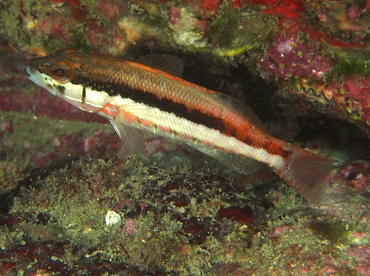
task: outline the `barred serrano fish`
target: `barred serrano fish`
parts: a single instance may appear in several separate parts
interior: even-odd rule
[[[65,50],[52,55],[33,59],[25,69],[25,73],[31,81],[82,110],[98,114],[108,119],[125,145],[129,147],[130,143],[124,140],[131,139],[129,133],[133,129],[143,130],[182,141],[202,152],[211,156],[237,171],[246,174],[250,172],[255,160],[267,164],[289,185],[310,201],[317,203],[323,197],[328,175],[335,160],[318,155],[271,136],[267,134],[258,118],[249,108],[222,94],[189,82],[168,72],[179,73],[179,60],[169,58],[163,61],[157,58],[148,58],[149,62],[133,62],[105,56],[91,55]]]

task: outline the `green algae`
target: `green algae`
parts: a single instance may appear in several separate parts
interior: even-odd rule
[[[231,9],[226,3],[218,12],[217,17],[212,22],[209,28],[209,35],[210,39],[217,42],[217,48],[213,50],[217,56],[226,57],[232,57],[240,55],[245,52],[251,51],[252,49],[260,50],[267,47],[271,41],[271,34],[274,29],[274,23],[272,19],[263,16],[252,9]]]
[[[288,276],[280,269],[288,263],[293,263],[296,270],[305,268],[305,260],[332,249],[339,261],[347,257],[344,250],[350,245],[347,238],[350,232],[323,215],[323,211],[307,206],[302,197],[282,183],[277,191],[270,190],[267,197],[273,200],[279,192],[279,199],[274,208],[264,209],[255,201],[252,190],[236,191],[228,189],[229,181],[216,181],[210,175],[207,168],[195,170],[188,166],[159,169],[152,165],[148,166],[140,159],[134,156],[122,163],[113,156],[107,157],[85,156],[61,169],[54,171],[47,177],[31,187],[21,189],[21,193],[16,196],[11,213],[16,214],[22,213],[30,214],[28,222],[7,230],[13,244],[44,240],[67,240],[81,247],[93,247],[95,251],[82,255],[87,259],[92,261],[98,258],[107,258],[114,262],[122,262],[128,265],[134,265],[148,271],[157,270],[165,273],[207,275],[232,269],[252,270],[262,275],[266,273],[277,273]],[[201,223],[207,220],[217,224],[216,214],[221,206],[226,208],[239,202],[254,202],[253,209],[263,215],[251,225],[236,223],[228,219],[223,219],[224,231],[222,235],[212,232],[207,233],[206,239],[200,244],[193,242],[194,235],[184,232],[184,224],[190,218],[196,217]],[[105,215],[109,210],[114,210],[122,217],[119,223],[110,227],[105,224]],[[189,199],[189,204],[180,208],[174,206],[174,201],[169,199],[184,193]],[[67,251],[66,255],[57,257],[73,268],[73,262],[82,261],[71,252]],[[133,234],[127,234],[123,229],[126,219],[133,219],[136,225]],[[37,224],[37,218],[40,213],[46,213],[51,217],[45,225]],[[4,248],[10,246],[4,235],[0,244]],[[325,265],[325,260],[317,260],[315,264],[318,268]],[[195,186],[200,177],[207,188]],[[170,183],[179,183],[175,188],[165,192]],[[184,222],[176,219],[173,214],[182,214]],[[142,210],[137,210],[137,204],[146,203]],[[95,191],[94,186],[101,176],[100,182]],[[362,225],[363,231],[368,231],[369,226]],[[340,234],[332,235],[333,231]],[[215,190],[208,186],[213,185]]]
[[[312,225],[331,225],[336,223],[317,207],[309,206],[302,197],[280,182],[277,192],[273,187],[265,197],[275,203],[274,207],[267,210],[256,199],[258,193],[253,189],[243,190],[226,180],[214,180],[215,172],[205,165],[178,165],[168,168],[157,168],[154,163],[150,165],[133,156],[124,164],[116,160],[115,152],[103,157],[91,157],[83,156],[78,160],[52,172],[45,179],[37,181],[32,187],[23,187],[16,197],[11,211],[12,215],[25,214],[28,220],[11,228],[3,226],[0,235],[0,248],[9,248],[13,245],[30,243],[42,240],[62,240],[76,244],[81,248],[94,248],[94,252],[76,254],[70,249],[65,255],[53,258],[71,266],[86,259],[92,262],[101,258],[116,262],[122,262],[141,268],[149,273],[154,270],[169,274],[220,275],[240,269],[241,273],[251,271],[258,275],[275,274],[279,275],[298,274],[303,270],[312,256],[322,255],[331,250],[342,268],[347,257],[342,247],[342,237],[350,233],[346,230],[337,238],[334,250],[329,239],[330,233],[323,235],[312,229]],[[103,127],[98,125],[64,121],[33,117],[31,112],[18,114],[12,112],[1,118],[8,120],[14,117],[16,124],[24,134],[10,136],[15,142],[16,152],[8,154],[9,161],[21,156],[22,140],[40,136],[29,155],[33,155],[38,145],[51,149],[49,142],[51,138],[68,132],[67,127],[71,126],[71,134],[80,131],[87,133]],[[198,243],[193,240],[196,235],[183,231],[184,222],[177,219],[172,214],[182,215],[185,221],[195,217],[201,224],[208,220],[217,225],[219,219],[216,215],[221,206],[225,208],[242,203],[251,205],[258,216],[252,226],[225,219],[220,224],[222,235],[212,228],[203,242]],[[215,29],[224,30],[224,36],[215,31],[213,35],[220,39],[222,47],[220,56],[237,56],[249,49],[257,50],[262,47],[254,33],[245,35],[244,31],[226,34],[236,26],[244,26],[247,21],[240,23],[234,18],[241,11],[235,10],[222,20],[223,12],[217,15]],[[184,39],[178,37],[174,44],[183,43],[184,50],[197,50],[208,49],[199,38],[200,32],[188,27],[189,31]],[[123,219],[113,227],[107,227],[104,220],[106,212],[114,209]],[[353,229],[369,232],[368,224],[360,222],[361,216],[357,212],[352,222]],[[137,224],[133,235],[126,234],[122,229],[127,218],[132,218]],[[189,205],[176,207],[176,196],[185,195]],[[51,217],[45,225],[39,224],[38,215],[47,213]],[[179,186],[167,193],[162,192],[172,181]],[[130,26],[139,26],[143,30],[148,27],[148,22],[140,26],[137,18]],[[139,202],[149,206],[149,211],[137,210]],[[325,265],[324,258],[315,262],[316,270]],[[281,236],[270,234],[276,229],[284,227]],[[356,240],[360,244],[369,244],[368,239]],[[342,224],[334,226],[333,231],[340,232]],[[101,176],[102,178],[95,194],[94,188]],[[359,198],[352,204],[360,204],[364,198]],[[32,122],[28,127],[23,119]],[[283,270],[287,263],[289,270]],[[265,40],[268,45],[268,33]],[[320,222],[314,220],[319,216]],[[155,27],[157,22],[151,21]],[[86,6],[91,1],[85,1]]]
[[[208,42],[206,37],[204,37],[204,31],[201,31],[197,26],[197,20],[194,14],[194,9],[190,6],[179,8],[179,10],[181,17],[178,22],[168,25],[167,36],[170,37],[174,44],[181,48],[184,47],[191,51],[204,51],[208,49]]]
[[[107,158],[85,156],[62,169],[52,172],[48,177],[29,188],[22,188],[21,192],[15,199],[11,212],[15,214],[22,213],[31,214],[29,221],[9,231],[14,243],[27,242],[45,239],[67,240],[82,247],[95,247],[94,253],[85,254],[85,258],[93,260],[99,257],[109,258],[113,262],[123,262],[128,265],[133,265],[149,271],[155,268],[166,273],[185,274],[209,274],[233,267],[231,264],[237,263],[239,268],[245,270],[253,269],[257,274],[274,273],[287,263],[294,263],[295,267],[304,269],[305,263],[296,256],[304,256],[308,258],[332,249],[339,259],[347,257],[341,246],[343,239],[350,232],[343,230],[335,241],[336,247],[332,248],[330,243],[325,242],[330,236],[330,228],[339,231],[341,227],[329,228],[328,235],[323,235],[317,230],[331,224],[320,210],[308,207],[301,196],[283,184],[279,186],[279,201],[274,208],[265,210],[255,202],[253,209],[264,215],[251,226],[225,219],[222,225],[225,229],[222,235],[210,232],[201,244],[194,243],[192,234],[184,232],[184,224],[187,219],[195,217],[201,222],[210,219],[211,224],[217,222],[215,217],[220,206],[229,207],[235,199],[233,193],[227,187],[229,182],[206,181],[210,176],[201,169],[190,171],[188,166],[158,169],[154,166],[147,166],[138,158],[133,156],[124,163],[118,162],[115,157]],[[180,193],[189,196],[189,205],[184,206],[182,210],[174,208],[174,201],[166,199]],[[115,210],[122,219],[118,224],[108,227],[105,223],[105,216],[108,210]],[[136,225],[133,234],[127,234],[123,229],[126,219],[133,219]],[[254,196],[250,189],[244,192],[239,191],[237,196],[240,200],[252,202]],[[51,217],[45,225],[37,224],[37,215],[45,212]],[[80,258],[68,256],[58,257],[71,266]],[[203,185],[216,185],[215,189],[193,186],[201,174]],[[179,183],[178,188],[165,192],[167,185],[173,183]],[[173,214],[183,214],[188,212],[183,218],[184,222],[175,218]],[[138,211],[136,206],[141,202],[148,206]],[[316,267],[324,265],[325,260],[317,260]],[[270,191],[268,198],[276,197],[276,191]],[[270,234],[281,229],[281,234],[275,234],[272,239]],[[317,223],[311,216],[321,216]],[[93,187],[102,176],[95,192]],[[6,242],[2,240],[2,247],[7,248]],[[28,237],[29,241],[25,241],[24,237]],[[292,250],[297,253],[292,255]]]
[[[330,223],[326,221],[313,221],[315,222],[311,223],[310,228],[318,235],[320,235],[326,239],[330,240],[334,243],[346,243],[351,234],[351,231],[346,230],[343,225],[339,224],[338,222],[336,223]]]
[[[35,26],[33,19],[43,20],[46,11],[40,3],[39,1],[7,1],[2,3],[2,6],[0,10],[0,20],[3,25],[0,29],[2,39],[15,43],[18,48],[27,47],[31,45],[36,45],[40,46],[44,44],[46,36],[42,34],[38,28],[34,28]],[[62,43],[49,36],[48,42],[48,46],[53,47],[61,47]],[[20,13],[20,9],[21,5],[24,12],[30,15],[30,17],[22,17]]]
[[[370,62],[368,58],[369,54],[369,51],[350,50],[346,52],[333,52],[334,65],[330,72],[330,78],[336,80],[341,80],[344,74],[345,76],[358,75],[359,77],[364,76],[370,74]]]

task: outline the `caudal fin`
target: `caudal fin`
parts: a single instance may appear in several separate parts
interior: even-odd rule
[[[276,172],[286,183],[290,185],[304,197],[314,203],[319,203],[324,196],[327,185],[327,177],[332,168],[332,164],[337,160],[330,159],[299,148],[296,148],[293,152],[284,170]]]

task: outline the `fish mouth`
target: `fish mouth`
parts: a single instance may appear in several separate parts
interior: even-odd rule
[[[49,91],[51,94],[55,95],[59,94],[58,93],[50,83],[49,78],[47,75],[42,73],[38,70],[36,68],[32,63],[24,68],[24,72],[28,79],[30,80],[37,85]]]
[[[29,66],[25,66],[27,67],[24,67],[24,73],[27,77],[28,78],[32,77],[31,76],[31,74]]]
[[[41,74],[34,66],[30,65],[29,65],[24,68],[24,72],[28,79],[29,79],[34,83],[40,86],[44,87],[45,85],[45,81]]]

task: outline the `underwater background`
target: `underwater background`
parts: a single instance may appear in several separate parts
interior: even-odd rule
[[[0,275],[370,275],[370,190],[369,186],[370,120],[370,0],[323,1],[275,0],[135,0],[131,1],[99,0],[0,1]],[[72,48],[86,53],[107,55],[132,60],[149,54],[179,56],[185,63],[183,78],[200,85],[234,97],[252,108],[262,121],[270,134],[316,153],[338,160],[329,177],[327,194],[321,204],[311,204],[270,171],[262,171],[246,176],[236,174],[216,161],[180,143],[155,136],[146,137],[144,158],[133,155],[123,160],[119,158],[120,140],[106,120],[96,115],[85,113],[32,84],[22,72],[31,58],[52,54],[63,48]]]

